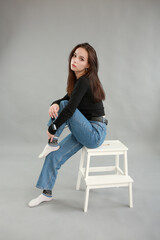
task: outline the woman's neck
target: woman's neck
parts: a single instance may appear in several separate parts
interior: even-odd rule
[[[78,79],[85,74],[85,71],[81,72],[75,72],[76,78]]]

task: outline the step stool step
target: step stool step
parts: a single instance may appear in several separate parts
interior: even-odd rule
[[[97,185],[98,186],[103,185],[107,185],[118,184],[116,185],[124,184],[128,184],[133,182],[133,180],[130,176],[122,175],[107,175],[109,176],[103,175],[99,175],[101,176],[88,176],[86,180],[85,178],[86,185],[89,186]]]

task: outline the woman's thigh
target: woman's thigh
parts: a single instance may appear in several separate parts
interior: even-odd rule
[[[87,120],[85,116],[77,109],[76,109],[72,116],[64,123],[67,124],[74,137],[75,137],[78,142],[85,146],[90,148],[94,148],[100,146],[103,142],[106,136],[106,126],[104,123],[92,121]],[[68,103],[68,101],[66,100],[60,102],[60,108],[59,113],[65,108]],[[53,120],[51,119],[50,118],[49,125],[51,124]],[[61,133],[60,127],[57,131],[59,131],[59,129]]]
[[[68,125],[70,129],[70,130],[77,140],[78,141],[83,145],[90,148],[95,148],[101,145],[103,142],[106,136],[106,125],[103,123],[92,121],[87,120],[83,114],[77,109],[76,110],[70,119],[68,119]]]

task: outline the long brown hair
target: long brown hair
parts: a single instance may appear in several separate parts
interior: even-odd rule
[[[69,71],[67,85],[67,92],[69,96],[70,96],[73,90],[76,80],[76,76],[74,72],[75,71],[72,71],[70,66],[71,60],[77,48],[84,48],[88,53],[88,62],[90,66],[89,67],[87,71],[83,76],[86,76],[89,80],[90,85],[91,87],[93,98],[95,102],[98,102],[105,99],[105,93],[102,86],[98,76],[98,60],[96,52],[92,46],[87,43],[81,43],[83,44],[78,44],[78,45],[74,47],[69,56],[69,60],[68,58],[69,64]]]

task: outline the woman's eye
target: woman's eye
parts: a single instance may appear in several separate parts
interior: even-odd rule
[[[79,60],[84,61],[84,59],[82,58]]]

